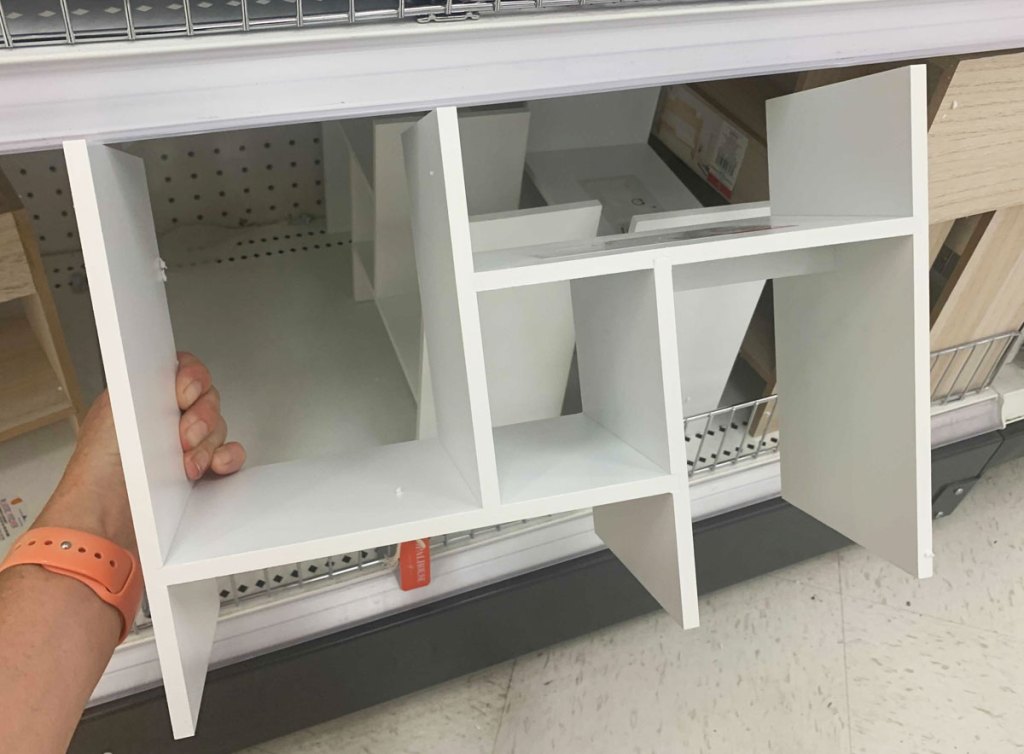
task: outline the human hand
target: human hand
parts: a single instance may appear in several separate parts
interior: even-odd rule
[[[176,377],[176,392],[179,409],[183,412],[179,425],[179,434],[184,457],[184,468],[189,479],[198,481],[208,470],[218,475],[232,474],[242,468],[246,455],[243,446],[237,442],[226,442],[227,425],[220,411],[220,394],[213,385],[210,373],[198,358],[187,352],[178,352],[179,365]]]
[[[92,404],[81,426],[75,449],[57,489],[36,521],[35,526],[62,526],[81,530],[107,538],[129,549],[136,549],[124,477],[108,394],[105,390]],[[198,358],[188,352],[180,352],[175,386],[178,406],[182,413],[179,423],[179,432],[185,475],[193,481],[210,472],[219,475],[231,474],[240,469],[245,459],[245,451],[238,442],[226,443],[227,426],[220,412],[219,394],[213,385],[210,373]]]

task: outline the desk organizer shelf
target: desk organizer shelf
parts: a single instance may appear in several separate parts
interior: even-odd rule
[[[218,613],[217,576],[568,510],[594,507],[595,531],[675,619],[688,628],[698,624],[677,328],[700,326],[676,316],[676,292],[775,279],[779,371],[785,431],[781,465],[785,499],[916,576],[931,574],[928,394],[928,320],[924,70],[915,66],[779,99],[768,104],[772,216],[755,207],[747,216],[688,214],[658,229],[593,239],[583,230],[549,244],[521,229],[538,227],[528,212],[470,220],[459,118],[453,107],[431,112],[401,133],[416,266],[436,425],[436,436],[343,454],[247,468],[232,478],[189,483],[182,471],[174,393],[175,345],[143,165],[139,159],[102,145],[69,141],[65,151],[174,733],[178,738],[194,734]],[[583,412],[503,425],[492,417],[487,375],[488,354],[503,334],[485,326],[482,303],[494,292],[524,292],[536,286],[559,286],[547,300],[573,321]]]

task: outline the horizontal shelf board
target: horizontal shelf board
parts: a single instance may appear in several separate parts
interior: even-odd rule
[[[500,487],[503,506],[534,503],[539,515],[650,495],[670,489],[672,477],[664,470],[587,416],[577,414],[495,428],[494,437]]]
[[[479,513],[480,507],[446,452],[435,439],[377,447],[339,457],[327,457],[248,468],[229,478],[202,480],[194,489],[163,570],[168,584],[253,570],[396,542],[462,528],[462,514]]]
[[[71,416],[73,408],[28,320],[22,317],[0,318],[0,429],[0,442],[22,433]]]
[[[506,249],[474,255],[476,289],[482,291],[653,268],[654,259],[668,258],[674,266],[756,256],[797,249],[803,249],[910,235],[915,231],[915,220],[909,217],[798,217],[774,216],[763,220],[747,220],[675,230],[608,236],[589,241]]]

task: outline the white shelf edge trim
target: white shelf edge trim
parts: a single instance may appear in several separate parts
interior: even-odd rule
[[[1018,0],[803,0],[759,1],[483,18],[460,24],[398,24],[86,46],[0,50],[0,123],[0,153],[57,147],[65,139],[84,138],[115,141],[284,123],[424,110],[441,105],[471,105],[767,73],[1020,47],[1024,7]]]

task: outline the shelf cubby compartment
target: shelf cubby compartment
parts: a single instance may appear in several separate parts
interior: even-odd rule
[[[654,272],[646,271],[575,281],[559,281],[477,293],[481,334],[501,501],[503,505],[521,505],[550,512],[638,497],[668,489],[673,482],[662,373],[660,308],[670,318],[672,304],[656,296]],[[595,237],[602,209],[600,202],[590,201],[470,217],[470,236],[473,255],[484,255],[512,239],[531,244],[566,243]],[[576,354],[584,410],[580,414],[561,416],[574,350]]]
[[[446,301],[452,325],[456,306],[460,310],[466,375],[485,412],[472,415],[479,469],[485,485],[484,507],[500,519],[514,519],[594,506],[595,530],[668,611],[686,627],[697,624],[696,593],[689,497],[685,482],[683,435],[669,265],[572,281],[530,291],[494,291],[498,298],[477,291],[474,261],[511,234],[537,242],[556,231],[573,237],[593,234],[598,217],[597,206],[556,207],[469,220],[458,119],[454,108],[443,108],[426,116],[403,136],[420,288],[428,288],[436,272],[451,269],[452,294]],[[536,325],[517,314],[525,307],[541,308],[533,317],[554,316],[553,331],[565,329],[569,294],[580,369],[584,414],[522,420],[538,407],[502,417],[515,422],[492,428],[484,340],[520,342],[522,329],[537,331]],[[443,311],[431,312],[424,298],[424,318],[440,437],[445,435],[441,409],[446,391],[462,387],[443,383],[437,365],[447,341],[436,327],[447,320]],[[530,370],[531,377],[562,386],[567,369],[564,350],[553,366]],[[498,316],[483,325],[480,310],[500,302]]]
[[[478,468],[473,432],[477,413],[486,424],[486,395],[467,380],[459,310],[450,294],[451,269],[440,269],[422,288],[427,317],[446,317],[434,348],[445,357],[433,370],[439,378],[438,437],[365,448],[393,435],[391,406],[377,406],[379,421],[357,407],[358,427],[337,427],[345,450],[320,457],[294,457],[275,464],[255,462],[231,478],[188,482],[182,469],[173,383],[177,357],[172,323],[200,336],[196,351],[212,347],[234,378],[235,397],[264,418],[244,421],[264,433],[295,433],[276,412],[283,407],[260,407],[260,379],[287,380],[289,369],[271,361],[275,343],[288,355],[297,392],[308,377],[330,380],[335,350],[317,341],[324,337],[353,346],[352,357],[379,352],[378,340],[398,370],[385,330],[372,307],[341,320],[323,307],[322,286],[332,284],[333,252],[309,252],[305,262],[278,256],[235,270],[228,265],[169,270],[161,258],[142,159],[102,145],[70,142],[65,148],[104,363],[125,470],[174,733],[180,737],[194,733],[218,608],[217,577],[492,524],[483,503],[497,498],[492,475]],[[258,307],[270,308],[276,316],[251,316],[263,325],[267,349],[215,343],[202,335],[196,312],[168,304],[214,299],[228,318],[250,315]],[[372,386],[380,376],[362,365],[332,376],[349,385],[356,376]],[[307,400],[322,399],[327,391],[315,389],[296,395],[295,412],[308,413]],[[353,387],[351,400],[382,397],[384,390]],[[280,443],[257,439],[261,458],[275,455],[266,448]],[[302,302],[295,302],[296,286],[312,286]],[[361,328],[361,334],[333,331],[336,326]],[[300,437],[296,444],[312,454],[311,443]],[[408,436],[413,437],[414,413],[409,410]],[[372,347],[360,348],[362,339],[377,338]],[[198,296],[182,291],[189,284],[198,289]],[[401,383],[403,406],[412,407]],[[330,405],[320,411],[338,417]]]

